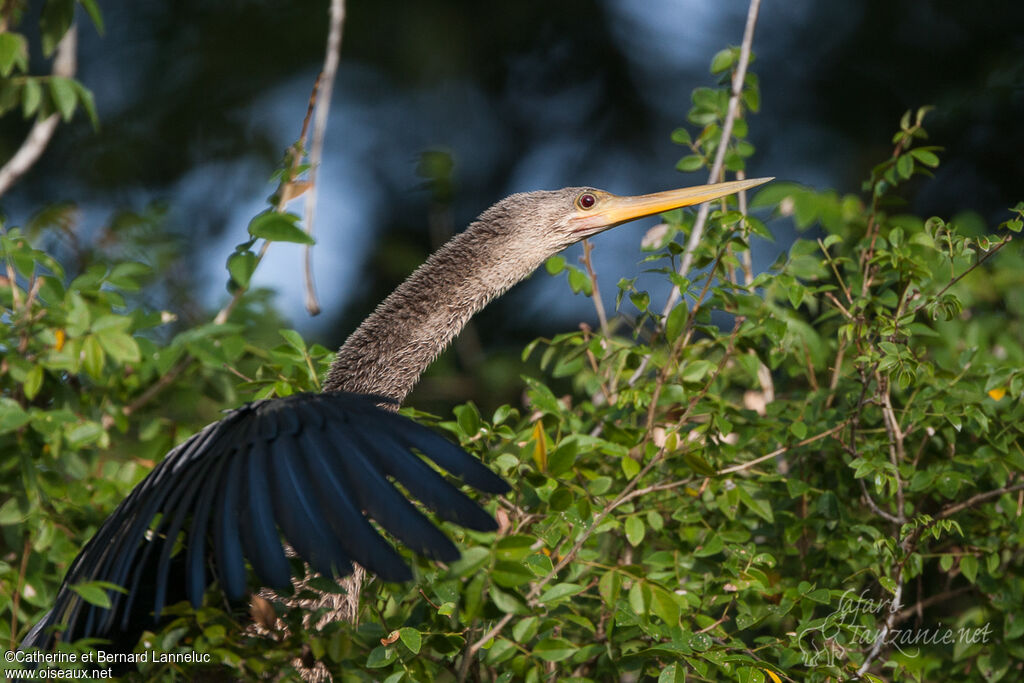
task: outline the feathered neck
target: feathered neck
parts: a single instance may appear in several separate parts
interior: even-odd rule
[[[341,347],[324,383],[324,391],[347,391],[380,395],[401,402],[412,389],[425,369],[446,347],[477,311],[535,270],[547,256],[519,240],[492,208],[466,230],[452,239],[436,252],[376,308]]]

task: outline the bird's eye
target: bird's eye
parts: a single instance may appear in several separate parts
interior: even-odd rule
[[[593,194],[588,192],[580,195],[577,201],[578,205],[583,209],[590,209],[596,204],[597,200],[596,196]]]

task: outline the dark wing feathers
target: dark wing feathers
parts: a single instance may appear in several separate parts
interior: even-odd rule
[[[459,477],[467,484],[480,491],[497,494],[504,494],[511,490],[509,484],[464,450],[426,427],[406,420],[401,416],[391,412],[377,411],[367,417],[376,430],[379,426],[379,433],[389,434],[408,448],[415,448],[445,470]]]
[[[239,530],[239,491],[242,480],[241,468],[242,458],[237,452],[230,457],[230,462],[225,466],[221,496],[215,505],[214,532],[214,549],[221,586],[230,600],[240,600],[245,594],[247,579],[241,540]]]
[[[245,552],[256,573],[268,587],[282,589],[289,585],[291,570],[280,541],[272,509],[272,499],[265,449],[254,450],[247,459],[243,474],[246,480],[245,499],[240,505],[239,518]]]
[[[360,505],[368,515],[406,545],[421,555],[444,561],[451,561],[459,556],[457,549],[446,536],[409,502],[368,458],[365,452],[371,448],[368,440],[350,431],[350,424],[332,423],[329,428],[336,442],[345,445],[352,456],[339,460],[338,464],[350,480],[360,483],[355,492]]]
[[[301,395],[252,403],[231,412],[173,449],[115,510],[72,563],[51,612],[27,636],[21,647],[50,647],[50,625],[67,625],[60,637],[68,641],[84,637],[128,638],[154,622],[167,604],[187,597],[197,607],[213,576],[231,600],[240,600],[248,588],[246,560],[262,585],[281,589],[289,584],[291,570],[282,545],[282,537],[316,570],[327,575],[344,576],[355,561],[388,581],[407,580],[413,576],[399,554],[376,530],[370,520],[423,556],[448,561],[458,558],[456,546],[393,485],[394,480],[441,517],[471,529],[494,530],[494,519],[415,454],[414,449],[478,490],[504,494],[509,486],[462,449],[413,421],[379,407],[380,397],[333,393]],[[100,580],[127,587],[127,593],[109,590],[110,610],[85,603],[70,587],[82,582]]]

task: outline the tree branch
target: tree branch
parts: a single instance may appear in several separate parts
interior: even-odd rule
[[[750,461],[719,470],[715,476],[719,476],[744,470],[762,462],[769,460],[785,453],[793,448],[801,447],[809,444],[842,430],[849,424],[849,419],[825,431],[811,437],[806,438],[799,442],[791,446],[786,446],[754,459]]]
[[[50,142],[59,122],[60,114],[55,112],[44,118],[37,118],[18,151],[0,168],[0,196],[6,193],[14,183],[36,163]],[[52,70],[52,75],[67,78],[73,77],[76,71],[77,27],[72,24],[58,44]]]
[[[732,133],[735,121],[739,114],[739,106],[746,74],[749,63],[752,43],[761,0],[751,0],[737,67],[733,77],[732,90],[720,140],[712,167],[708,177],[708,183],[719,181],[723,172],[725,155]],[[693,261],[693,255],[702,237],[710,208],[709,203],[702,203],[698,210],[698,214],[686,246],[678,272],[684,276],[688,273]],[[677,285],[673,287],[662,313],[663,317],[668,315],[682,295]]]
[[[333,88],[339,62],[345,13],[345,0],[332,0],[330,10],[330,27],[324,64],[320,79],[320,94],[316,109],[312,142],[309,155],[310,164],[309,177],[310,187],[306,194],[305,211],[305,228],[308,235],[313,235],[314,222],[318,185],[316,181],[321,159]],[[320,310],[312,274],[312,246],[307,244],[304,255],[306,298],[305,305],[310,315],[318,315]]]
[[[1010,486],[977,494],[962,502],[948,506],[941,511],[934,519],[945,519],[966,509],[998,497],[1006,493],[1017,491],[1024,490],[1024,481]]]

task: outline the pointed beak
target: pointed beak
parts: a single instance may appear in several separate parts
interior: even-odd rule
[[[574,233],[586,233],[580,237],[594,234],[626,222],[683,207],[690,206],[716,199],[763,184],[774,179],[769,177],[717,183],[636,196],[627,196],[607,195],[591,210],[580,209],[572,220]]]

